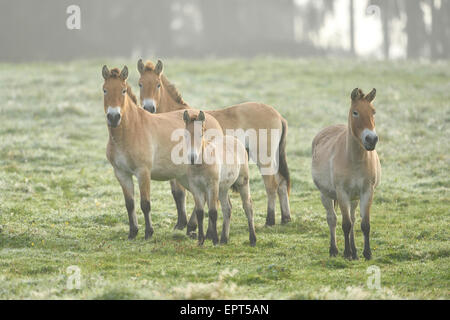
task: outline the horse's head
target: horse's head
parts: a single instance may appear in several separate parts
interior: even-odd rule
[[[185,122],[185,147],[187,151],[189,162],[192,164],[198,164],[200,163],[203,147],[203,136],[205,128],[205,114],[201,110],[197,116],[190,117],[189,112],[186,110],[184,113],[183,118]]]
[[[369,94],[365,95],[360,88],[355,88],[351,94],[351,107],[349,113],[349,124],[353,135],[359,142],[363,148],[369,151],[374,150],[378,141],[378,137],[375,130],[375,122],[374,118],[375,110],[371,102],[375,99],[376,91],[375,87]]]
[[[140,102],[144,109],[152,113],[156,113],[160,101],[161,95],[161,86],[162,84],[161,77],[163,70],[163,64],[161,60],[158,60],[156,67],[152,62],[148,61],[145,65],[140,58],[137,64],[138,70],[140,74],[139,84],[140,90]]]
[[[125,100],[125,96],[127,95],[127,91],[128,87],[126,81],[128,74],[128,69],[125,65],[121,71],[117,68],[109,70],[105,64],[102,70],[102,74],[105,80],[103,87],[104,97],[104,108],[107,120],[108,126],[113,127],[113,128],[119,126],[126,107]]]

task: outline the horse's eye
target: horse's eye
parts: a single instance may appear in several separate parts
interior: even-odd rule
[[[125,89],[122,90],[122,93],[124,96],[127,91],[126,87]]]
[[[352,113],[354,117],[358,117],[358,115],[359,115],[357,111],[353,111],[353,113]]]
[[[162,86],[161,85],[159,82],[157,85],[157,89],[158,89]]]
[[[107,91],[106,89],[103,89],[104,95],[106,95]]]
[[[139,87],[142,88],[143,87],[142,83],[139,83]]]

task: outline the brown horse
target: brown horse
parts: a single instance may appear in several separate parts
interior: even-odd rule
[[[178,164],[174,162],[172,152],[179,143],[172,139],[172,134],[177,130],[184,130],[183,111],[172,112],[163,114],[151,114],[136,105],[135,100],[127,83],[128,71],[126,65],[122,70],[116,69],[109,70],[105,65],[102,71],[104,81],[103,89],[104,95],[104,106],[109,134],[109,138],[106,155],[114,169],[114,173],[122,188],[129,217],[129,239],[136,238],[138,227],[134,204],[134,186],[132,177],[136,176],[139,185],[141,206],[145,219],[145,239],[152,237],[153,231],[150,213],[150,180],[166,181],[176,178],[185,188],[189,187],[188,182],[189,164]],[[205,127],[222,132],[220,125],[212,116],[206,115]]]
[[[342,227],[344,232],[345,244],[344,256],[349,259],[358,259],[354,238],[355,211],[360,199],[360,214],[362,219],[361,226],[364,236],[364,248],[363,255],[367,260],[371,259],[371,252],[369,240],[370,228],[370,209],[375,188],[379,184],[381,176],[381,165],[375,147],[378,141],[378,137],[375,132],[375,123],[374,118],[375,110],[372,104],[376,94],[375,88],[365,96],[360,89],[356,88],[351,93],[351,105],[348,117],[348,124],[331,126],[324,129],[317,134],[312,143],[312,176],[315,184],[321,193],[321,200],[327,212],[327,220],[330,231],[330,256],[336,256],[338,252],[335,233],[337,220],[333,203],[339,205],[342,216]]]
[[[195,210],[197,217],[199,233],[198,237],[200,245],[204,242],[203,227],[203,208],[206,199],[209,204],[215,205],[213,199],[220,199],[223,215],[223,227],[220,242],[224,244],[228,242],[229,236],[231,213],[231,203],[228,194],[229,189],[232,188],[240,193],[242,204],[248,220],[250,246],[254,246],[256,242],[252,205],[250,194],[249,177],[247,153],[243,145],[236,138],[229,136],[218,137],[213,141],[205,139],[205,114],[201,110],[197,116],[190,116],[189,112],[185,109],[184,118],[189,139],[185,139],[186,149],[191,163],[189,177],[189,190],[194,194]],[[207,234],[212,240],[214,244],[218,243],[216,226],[217,216],[217,211],[210,208],[209,223]],[[210,161],[198,161],[203,155],[204,159],[206,154],[211,154]]]
[[[279,198],[282,216],[282,224],[291,221],[289,200],[290,182],[289,172],[286,159],[286,141],[288,125],[286,120],[272,107],[261,103],[248,102],[218,110],[206,111],[206,113],[215,117],[222,127],[224,134],[238,136],[249,152],[250,159],[256,162],[262,175],[268,197],[266,225],[270,226],[275,224],[275,209],[277,193]],[[174,86],[168,80],[163,74],[163,65],[160,59],[156,65],[149,61],[145,65],[140,58],[138,62],[138,70],[141,74],[139,81],[141,105],[148,111],[152,113],[163,113],[176,110],[191,109]],[[176,228],[183,229],[187,222],[185,210],[185,192],[175,181],[171,181],[171,185],[178,212],[178,220]],[[188,233],[196,228],[196,223],[193,214],[188,225]],[[264,155],[269,155],[266,160]]]

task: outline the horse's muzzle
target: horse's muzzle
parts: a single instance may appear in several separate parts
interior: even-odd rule
[[[147,111],[151,113],[155,113],[156,111],[156,110],[155,106],[151,105],[147,106],[142,107]]]
[[[118,126],[119,125],[121,120],[121,116],[120,113],[107,113],[107,121],[109,126],[114,128]]]
[[[375,148],[378,141],[378,136],[376,135],[367,135],[365,138],[364,143],[363,143],[366,150],[369,151],[373,151]]]

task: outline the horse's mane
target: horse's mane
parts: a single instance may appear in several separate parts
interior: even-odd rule
[[[163,73],[161,77],[164,87],[175,102],[187,106],[189,105],[183,99],[181,94],[178,90],[167,78]],[[153,71],[155,68],[154,64],[150,61],[147,61],[144,67],[144,71]]]
[[[131,88],[129,84],[127,83],[126,82],[128,96],[130,97],[133,102],[137,105],[138,105],[137,98],[134,93],[133,93]],[[117,68],[115,68],[110,70],[110,77],[113,78],[119,78],[120,76],[120,70]]]
[[[126,82],[127,88],[127,93],[128,95],[135,104],[138,105],[137,98],[134,93],[133,93],[131,88],[129,84],[127,83]]]

